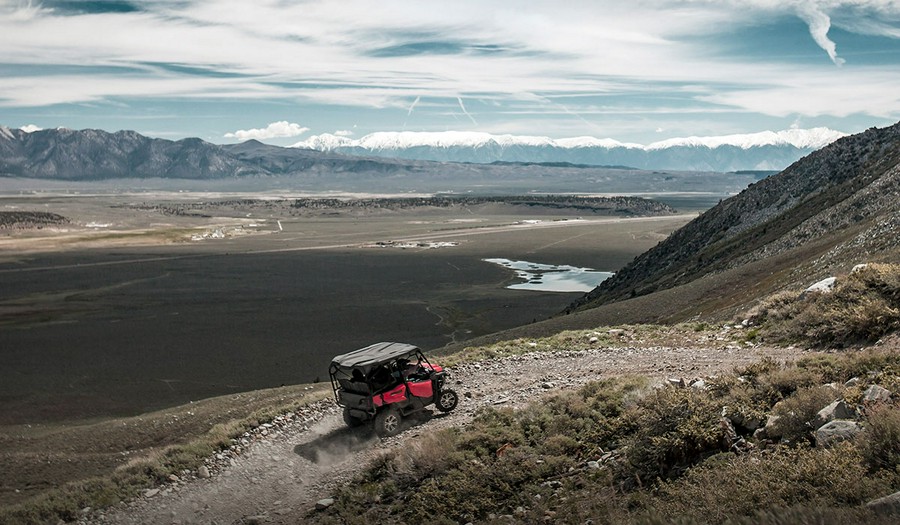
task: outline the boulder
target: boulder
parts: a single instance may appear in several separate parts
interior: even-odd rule
[[[815,283],[807,288],[804,292],[804,294],[813,293],[829,293],[833,291],[837,280],[835,277],[830,277]]]
[[[844,400],[838,400],[830,404],[818,412],[814,419],[811,421],[811,425],[814,431],[815,430],[832,421],[838,419],[851,419],[853,414],[846,404]]]
[[[699,390],[707,390],[707,386],[706,382],[702,379],[696,379],[691,381],[689,385],[693,388]]]
[[[892,394],[890,391],[878,385],[871,385],[863,394],[863,403],[868,405],[889,402]]]
[[[667,380],[668,384],[677,388],[685,388],[685,383],[683,379],[679,378],[668,378]]]
[[[777,439],[781,437],[781,432],[778,426],[778,422],[781,416],[773,415],[769,415],[765,424],[762,430],[763,430],[762,434],[769,439]]]
[[[860,271],[868,267],[868,263],[861,263],[863,264],[858,264],[856,265],[852,268],[850,274],[855,273]]]
[[[862,431],[860,425],[854,421],[836,419],[824,425],[814,432],[815,441],[817,446],[827,448],[844,441],[851,440]]]
[[[336,501],[332,498],[325,498],[316,502],[315,507],[316,510],[324,510],[332,506]]]
[[[896,492],[892,494],[869,502],[866,505],[867,508],[880,515],[896,515],[900,516],[900,492]]]
[[[730,419],[723,417],[720,420],[720,427],[722,431],[722,442],[723,448],[728,449],[738,440],[738,435]]]

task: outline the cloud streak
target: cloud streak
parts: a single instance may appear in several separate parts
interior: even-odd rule
[[[242,130],[238,130],[234,132],[226,133],[223,137],[237,139],[242,141],[251,139],[260,140],[266,140],[274,138],[280,138],[295,137],[303,134],[310,130],[308,127],[303,127],[298,124],[285,121],[272,122],[265,128]]]
[[[410,106],[407,113],[407,117],[411,116],[412,113],[414,109],[419,102],[421,97],[417,96]]]
[[[458,104],[464,114],[471,120],[473,124],[478,125],[478,123],[475,119],[467,110],[463,102],[461,97],[456,97],[458,102]]]
[[[828,33],[831,27],[831,20],[829,16],[818,8],[815,4],[804,4],[799,7],[798,11],[798,15],[808,24],[810,33],[816,43],[826,52],[833,63],[838,66],[842,66],[846,61],[838,56],[837,57],[836,44],[828,37]]]
[[[139,4],[141,9],[127,12],[61,12],[12,0],[0,0],[0,47],[5,51],[0,70],[0,107],[16,109],[85,104],[136,104],[143,100],[163,105],[171,101],[218,101],[236,106],[234,119],[217,134],[236,129],[247,104],[262,101],[348,112],[355,108],[381,112],[385,121],[399,124],[416,112],[416,126],[466,125],[496,129],[520,127],[513,109],[558,120],[545,125],[591,131],[619,123],[584,120],[584,115],[636,112],[646,108],[671,108],[672,114],[710,111],[780,116],[793,111],[804,116],[858,114],[900,118],[900,103],[889,84],[900,85],[900,59],[885,53],[887,65],[861,62],[839,38],[873,35],[900,42],[900,2],[886,0],[649,0],[557,3],[543,0],[435,3],[383,0],[377,7],[363,0],[287,2],[264,0],[250,4],[237,0],[164,0]],[[808,53],[795,60],[766,48],[765,30],[771,31],[786,20],[803,20],[811,38],[833,62]],[[266,129],[230,131],[228,138],[267,136]],[[862,100],[852,87],[858,85],[878,87],[874,97]],[[760,93],[782,98],[760,104]],[[325,130],[348,126],[356,119],[327,126]],[[477,119],[467,109],[478,99]],[[655,121],[645,125],[651,132],[661,125]],[[263,121],[281,119],[283,115],[269,114]],[[735,33],[748,42],[732,42]],[[734,55],[733,47],[751,51]]]

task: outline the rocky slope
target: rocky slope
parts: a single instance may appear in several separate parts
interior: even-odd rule
[[[842,139],[796,162],[782,172],[754,184],[739,194],[722,202],[676,232],[658,246],[646,252],[573,305],[571,309],[585,309],[684,285],[709,276],[761,262],[772,261],[771,274],[786,270],[804,269],[794,273],[804,279],[837,271],[846,271],[855,263],[866,260],[896,261],[900,255],[900,124],[881,129],[873,128],[863,133]],[[767,283],[776,288],[789,283]]]

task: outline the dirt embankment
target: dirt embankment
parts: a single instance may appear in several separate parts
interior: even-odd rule
[[[367,431],[350,431],[343,424],[336,406],[327,400],[314,407],[315,418],[293,418],[262,427],[236,440],[230,449],[208,459],[205,468],[147,492],[145,496],[99,513],[89,512],[80,522],[113,524],[206,523],[299,523],[315,508],[316,502],[330,496],[336,486],[351,480],[363,464],[390,449],[415,445],[415,438],[440,428],[465,425],[480,407],[513,406],[531,402],[547,393],[576,388],[591,380],[631,374],[647,375],[660,381],[670,378],[688,379],[719,374],[768,356],[779,361],[792,360],[802,354],[802,350],[762,347],[743,342],[743,329],[732,327],[694,332],[684,328],[635,328],[574,332],[545,340],[521,340],[506,344],[518,347],[524,354],[458,365],[452,368],[454,388],[461,394],[461,405],[449,415],[429,414],[407,421],[408,428],[396,438],[380,440]]]

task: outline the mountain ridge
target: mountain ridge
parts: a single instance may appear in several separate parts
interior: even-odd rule
[[[442,132],[376,132],[357,139],[331,134],[314,135],[290,147],[348,154],[426,160],[481,163],[506,162],[564,162],[588,165],[624,165],[647,169],[734,171],[752,169],[782,169],[793,161],[846,135],[827,128],[812,128],[717,136],[673,138],[645,145],[586,136],[557,139],[539,136],[495,135],[487,133],[450,131]]]
[[[780,173],[755,183],[737,195],[723,201],[677,231],[658,245],[638,257],[615,275],[571,305],[570,310],[583,310],[686,285],[711,275],[737,269],[747,264],[761,262],[817,245],[821,248],[806,257],[798,256],[790,263],[797,267],[773,266],[771,273],[786,272],[796,282],[871,260],[900,260],[900,142],[899,123],[886,128],[872,128],[862,133],[841,139],[796,162]]]

